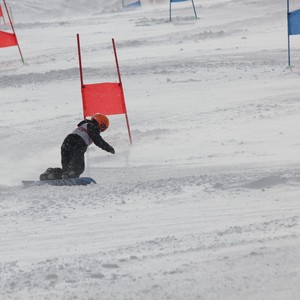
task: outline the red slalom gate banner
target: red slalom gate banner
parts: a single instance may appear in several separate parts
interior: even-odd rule
[[[0,48],[15,46],[17,46],[21,57],[22,62],[24,63],[23,55],[22,54],[17,38],[12,21],[8,10],[7,7],[5,0],[3,0],[4,5],[6,10],[7,16],[8,16],[10,25],[13,32],[11,33],[3,31],[0,31]]]
[[[84,84],[83,79],[83,72],[81,54],[80,41],[79,34],[77,34],[77,40],[79,63],[81,86],[83,109],[84,118],[91,116],[96,113],[102,113],[106,115],[124,114],[126,119],[127,126],[130,143],[132,145],[132,140],[129,123],[125,101],[119,65],[117,56],[116,47],[114,39],[112,39],[112,42],[117,70],[119,82],[109,82],[89,84]]]
[[[124,104],[122,92],[122,88],[119,83],[99,83],[97,84],[90,84],[84,85],[82,90],[84,102],[83,101],[84,111],[86,116],[91,116],[99,110],[99,106],[101,106],[101,113],[108,115],[115,114],[126,114],[126,109]]]
[[[2,31],[0,31],[0,48],[15,46],[19,45],[18,44],[15,34]]]
[[[1,5],[0,6],[0,20],[2,17],[3,20],[4,25],[5,23],[4,14],[3,13]]]

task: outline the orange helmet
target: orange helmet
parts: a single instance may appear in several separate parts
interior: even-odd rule
[[[100,130],[101,131],[105,131],[109,126],[109,120],[105,115],[98,113],[94,114],[91,118],[92,122],[93,120],[97,120],[95,121],[99,124]]]

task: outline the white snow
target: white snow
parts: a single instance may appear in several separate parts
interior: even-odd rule
[[[99,299],[104,300],[193,299],[278,299],[295,300],[300,298],[300,121],[300,70],[299,57],[300,37],[291,37],[292,67],[287,67],[286,0],[194,0],[199,18],[195,20],[190,2],[173,4],[173,21],[169,22],[168,1],[142,2],[142,8],[122,10],[121,1],[6,0],[12,10],[16,31],[25,60],[23,66],[16,47],[0,49],[0,139],[0,299]],[[116,41],[133,141],[133,146],[129,145],[124,115],[110,116],[111,126],[102,136],[117,150],[114,156],[92,145],[87,155],[87,167],[84,175],[93,177],[99,184],[83,187],[22,187],[21,180],[37,179],[46,168],[60,166],[60,144],[82,118],[82,110],[76,39],[77,32],[81,38],[85,83],[117,81],[111,38]],[[0,30],[10,30],[1,23]]]

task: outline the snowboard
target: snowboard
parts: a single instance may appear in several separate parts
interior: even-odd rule
[[[40,186],[44,185],[59,186],[85,186],[93,183],[96,184],[96,181],[93,179],[89,177],[81,177],[77,178],[62,179],[56,180],[41,180],[35,181],[31,180],[22,181],[22,184],[25,186]]]

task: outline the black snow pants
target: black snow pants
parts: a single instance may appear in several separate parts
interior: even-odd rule
[[[65,139],[61,147],[61,160],[63,175],[67,175],[69,177],[78,177],[84,172],[85,166],[84,155],[87,149],[87,146],[84,141],[79,135],[75,134],[69,134]]]

